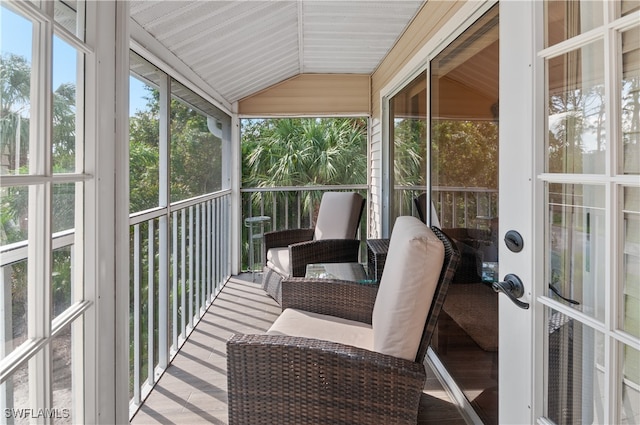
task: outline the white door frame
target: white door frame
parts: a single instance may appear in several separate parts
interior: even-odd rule
[[[531,305],[527,310],[518,307],[502,293],[499,297],[499,417],[501,423],[534,423],[534,418],[540,416],[541,403],[534,403],[536,381],[543,374],[535,368],[539,363],[534,361],[534,349],[542,340],[542,332],[536,332],[536,317],[542,317],[543,308],[533,302],[536,295],[536,282],[543,278],[542,257],[542,214],[535,212],[541,205],[543,186],[536,178],[543,164],[542,149],[536,149],[536,140],[544,140],[541,112],[544,64],[537,56],[542,38],[542,2],[514,2],[500,2],[500,148],[499,182],[500,240],[508,230],[516,230],[522,235],[524,242],[523,250],[517,253],[510,251],[504,243],[500,244],[499,251],[501,280],[507,273],[514,273],[522,279],[525,291],[520,300]]]

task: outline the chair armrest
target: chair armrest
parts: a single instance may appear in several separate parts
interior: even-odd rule
[[[306,228],[304,229],[291,229],[269,232],[265,232],[264,237],[265,251],[266,251],[272,248],[285,247],[289,245],[305,241],[309,241],[313,239],[314,229],[312,228]]]
[[[304,424],[333,424],[337,423],[360,424],[416,424],[419,403],[426,378],[425,370],[422,364],[345,345],[313,339],[274,335],[233,335],[227,344],[228,406],[230,425],[287,423]]]
[[[324,240],[316,240],[289,245],[290,259],[291,275],[297,277],[305,277],[306,265],[312,263],[328,263],[351,262],[357,262],[359,249],[360,241],[356,239],[326,239]]]
[[[361,284],[353,282],[338,280],[299,278],[288,278],[282,281],[282,308],[294,308],[311,312],[328,315],[370,324],[372,320],[372,312],[378,289],[378,284]]]

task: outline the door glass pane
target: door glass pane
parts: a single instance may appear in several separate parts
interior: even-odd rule
[[[31,419],[29,399],[29,379],[28,362],[16,370],[16,372],[0,385],[0,394],[3,394],[3,398],[0,401],[1,412],[3,420],[2,424],[28,424],[33,423],[33,419]]]
[[[545,374],[548,399],[546,416],[558,425],[568,424],[604,424],[604,407],[603,403],[606,396],[604,389],[604,336],[599,332],[551,308],[546,308],[547,331],[546,340],[548,355]]]
[[[52,317],[55,318],[71,305],[72,299],[72,281],[73,273],[72,269],[73,263],[72,254],[73,250],[71,246],[53,250],[52,279],[52,304],[53,312]]]
[[[621,3],[621,15],[624,16],[637,11],[640,10],[640,0],[622,0]]]
[[[52,395],[53,401],[53,424],[65,424],[80,423],[82,420],[75,415],[72,408],[79,400],[73,400],[73,369],[78,370],[78,367],[74,367],[76,362],[80,362],[83,360],[74,356],[73,343],[73,336],[72,328],[69,324],[52,340],[52,361],[53,375],[52,379],[53,387],[53,391]],[[80,393],[74,396],[80,397]]]
[[[2,71],[0,79],[1,86],[0,99],[0,170],[0,175],[29,174],[29,125],[31,114],[31,97],[30,89],[31,85],[32,41],[33,25],[30,21],[9,9],[5,1],[0,6],[0,65]]]
[[[618,407],[619,413],[620,424],[636,424],[640,423],[640,351],[634,349],[628,345],[620,344],[623,355],[622,372],[622,400]]]
[[[22,241],[26,241],[28,236],[28,206],[29,188],[26,186],[15,186],[11,187],[0,188],[0,245],[6,245]]]
[[[27,260],[22,260],[5,266],[0,268],[0,307],[2,307],[4,313],[0,325],[0,359],[5,358],[27,339],[28,333],[28,264]]]
[[[592,174],[605,172],[606,126],[604,91],[603,41],[597,41],[580,49],[546,60],[546,74],[548,91],[548,148],[547,171],[551,173]]]
[[[622,68],[621,91],[621,109],[620,113],[622,133],[622,173],[627,174],[640,174],[640,27],[621,33]]]
[[[78,120],[77,115],[78,111],[76,107],[77,103],[77,72],[78,52],[63,40],[54,36],[53,48],[53,165],[54,173],[70,173],[76,171],[76,161],[77,143],[80,136],[77,131]]]
[[[605,248],[606,244],[605,231],[605,188],[601,186],[550,183],[547,190],[548,210],[546,261],[548,286],[548,296],[600,320],[604,320],[605,308]]]
[[[53,211],[52,220],[52,227],[53,233],[57,233],[66,230],[74,229],[75,225],[76,183],[66,183],[62,184],[57,184],[53,185],[53,196],[52,207]]]
[[[430,91],[431,119],[431,196],[435,214],[443,231],[453,239],[461,253],[461,262],[450,286],[439,320],[437,337],[432,346],[450,374],[485,424],[498,424],[498,295],[491,287],[491,283],[498,279],[498,208],[499,31],[498,7],[494,7],[431,61]]]
[[[623,316],[622,329],[636,337],[640,337],[640,188],[625,187],[624,190],[624,205],[622,227],[622,262],[623,308],[624,315]]]
[[[426,192],[426,148],[427,144],[426,93],[426,74],[421,74],[391,99],[390,104],[391,118],[393,123],[390,138],[393,142],[393,206],[390,222],[390,228],[398,216],[407,215],[418,215],[414,203],[414,197]]]
[[[130,165],[130,212],[133,213],[153,208],[159,206],[159,160],[159,97],[158,86],[160,79],[160,71],[135,53],[131,52],[130,56],[131,76],[129,80],[130,84]]]
[[[78,14],[76,9],[79,4],[76,0],[56,0],[54,4],[54,18],[56,22],[60,24],[71,33],[77,36],[78,38],[83,39],[82,25],[78,29]]]
[[[604,15],[603,1],[585,0],[554,0],[545,2],[545,24],[546,32],[545,47],[551,46],[600,26],[603,24],[603,13]]]

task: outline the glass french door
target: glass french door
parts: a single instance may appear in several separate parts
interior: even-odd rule
[[[545,115],[544,172],[538,177],[544,185],[544,279],[538,299],[543,306],[545,326],[543,363],[545,404],[544,416],[558,424],[581,423],[638,423],[640,419],[640,249],[640,23],[638,2],[575,2],[545,2],[544,13],[544,49],[538,54],[544,60],[545,84]]]
[[[514,272],[522,278],[528,310],[519,309],[506,296],[500,296],[500,423],[606,423],[627,424],[640,422],[640,196],[640,4],[636,1],[550,1],[546,2],[501,2],[501,67],[500,194],[501,238],[507,230],[518,229],[524,237],[524,250],[516,254],[501,246],[501,275]]]
[[[0,308],[0,409],[3,423],[82,423],[85,419],[85,317],[92,304],[86,299],[84,254],[86,243],[83,235],[85,191],[92,178],[85,172],[84,108],[84,75],[85,57],[91,49],[85,43],[85,18],[83,2],[3,2],[0,8],[1,99],[0,118]]]

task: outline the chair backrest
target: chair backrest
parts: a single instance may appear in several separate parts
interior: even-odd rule
[[[384,269],[372,314],[373,342],[374,351],[410,360],[423,359],[426,352],[424,345],[428,346],[450,279],[449,269],[457,265],[458,253],[448,239],[436,228],[431,229],[415,217],[403,216],[397,218],[392,233]]]
[[[455,244],[442,230],[435,226],[430,226],[433,233],[442,241],[444,248],[444,259],[442,269],[438,281],[435,293],[432,299],[431,305],[426,323],[423,332],[415,361],[421,363],[423,362],[436,327],[437,321],[443,306],[448,288],[453,279],[460,261],[460,254]]]
[[[426,208],[427,194],[423,193],[413,199],[413,200],[420,220],[426,223]],[[431,225],[433,226],[440,227],[439,219],[433,202],[431,202]]]
[[[364,206],[364,198],[356,192],[325,192],[322,197],[316,222],[314,234],[314,240],[331,239],[351,239],[355,238]]]

